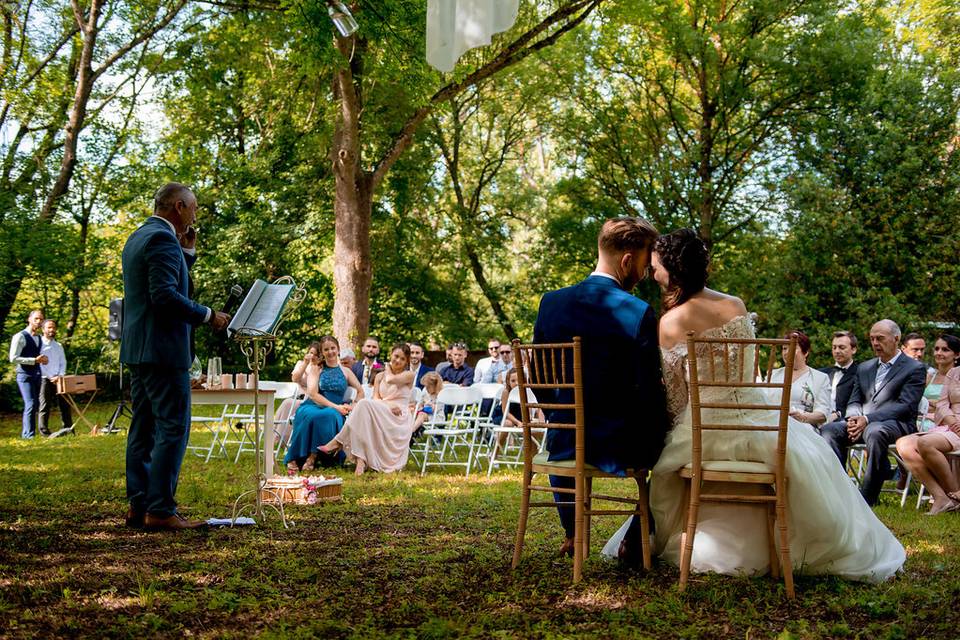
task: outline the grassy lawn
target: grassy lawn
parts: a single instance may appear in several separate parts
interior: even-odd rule
[[[785,601],[781,581],[697,575],[685,595],[676,590],[677,570],[659,563],[650,574],[630,572],[591,555],[581,584],[571,585],[571,561],[554,556],[562,534],[554,511],[534,510],[522,565],[515,573],[509,567],[519,502],[516,472],[495,473],[491,479],[409,471],[396,475],[367,474],[359,479],[345,472],[343,503],[290,508],[295,527],[284,530],[275,517],[259,528],[151,535],[124,528],[124,435],[19,441],[19,415],[0,418],[0,637],[138,637],[143,636],[381,638],[564,638],[732,638],[957,638],[960,633],[960,515],[926,517],[887,494],[877,512],[908,549],[905,574],[879,587],[799,575],[795,603]],[[252,483],[253,458],[203,461],[187,454],[177,498],[188,517],[228,516],[234,498]],[[619,524],[616,518],[597,518],[594,553]],[[113,407],[102,404],[93,413],[103,422]]]

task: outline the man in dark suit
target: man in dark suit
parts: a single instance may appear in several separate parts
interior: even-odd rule
[[[196,233],[194,227],[197,201],[190,189],[178,183],[170,183],[160,189],[155,196],[154,213],[128,239],[123,250],[124,315],[120,359],[129,369],[133,413],[127,441],[126,462],[127,497],[130,503],[126,524],[135,528],[178,530],[203,526],[203,522],[187,520],[177,513],[174,496],[189,434],[190,416],[190,391],[189,370],[192,364],[190,337],[192,326],[208,323],[216,330],[223,330],[229,322],[229,316],[193,302],[188,296],[189,278],[187,258],[195,251]]]
[[[423,346],[419,343],[414,341],[409,343],[410,353],[410,368],[415,374],[415,386],[419,389],[423,389],[422,378],[425,374],[434,370],[433,368],[426,365],[422,362],[425,352]]]
[[[854,360],[857,349],[857,336],[850,331],[838,331],[833,334],[832,347],[832,352],[835,362],[834,366],[823,368],[819,370],[829,376],[831,384],[831,401],[830,406],[831,414],[827,416],[827,423],[842,419],[852,392],[858,367]]]
[[[373,385],[374,379],[377,373],[383,370],[384,362],[377,357],[380,351],[379,339],[369,335],[364,341],[361,350],[363,357],[352,365],[351,370],[362,385]]]
[[[884,482],[891,472],[887,448],[899,438],[915,431],[918,406],[924,389],[926,374],[924,365],[904,355],[899,349],[900,329],[892,320],[881,320],[873,325],[870,332],[871,347],[878,358],[860,363],[854,379],[854,386],[844,412],[845,421],[834,421],[823,426],[821,433],[836,453],[842,465],[846,464],[847,451],[850,444],[865,443],[868,465],[860,491],[868,504],[876,504]]]
[[[648,303],[629,293],[648,272],[650,249],[658,234],[650,223],[640,218],[623,217],[605,221],[598,239],[598,263],[594,272],[578,284],[545,294],[541,301],[534,331],[534,343],[568,342],[578,335],[582,341],[582,370],[584,397],[586,462],[610,473],[621,474],[630,469],[653,467],[662,450],[669,425],[662,381],[656,315]],[[548,429],[547,444],[550,460],[571,460],[575,458],[573,430]],[[639,519],[634,519],[621,547],[620,556],[632,564],[639,558]],[[560,552],[573,554],[574,510],[569,507],[557,507],[566,536]],[[551,486],[573,488],[575,479],[551,476]],[[547,421],[573,422],[561,415],[553,415]],[[570,500],[565,494],[553,494],[556,501]]]

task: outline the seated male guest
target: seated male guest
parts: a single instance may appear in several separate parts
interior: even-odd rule
[[[422,362],[425,352],[423,345],[416,341],[408,343],[410,351],[410,370],[414,372],[415,385],[417,389],[423,389],[422,379],[425,374],[433,371],[434,369],[426,365]]]
[[[488,350],[489,356],[479,359],[474,366],[474,383],[478,383],[483,382],[483,378],[490,367],[501,359],[499,355],[501,344],[497,339],[490,339],[488,342]]]
[[[669,426],[657,333],[657,318],[651,305],[629,293],[647,274],[651,247],[658,234],[655,228],[643,218],[622,217],[605,221],[598,238],[598,261],[595,271],[578,284],[545,294],[541,301],[534,331],[534,343],[570,342],[576,336],[581,337],[586,462],[612,474],[624,474],[625,470],[652,467],[662,451]],[[575,458],[575,434],[574,430],[548,429],[547,444],[550,460],[571,460]],[[631,564],[638,563],[640,555],[640,519],[634,519],[620,547],[620,558]],[[572,555],[574,534],[574,508],[557,507],[566,537],[560,551]],[[574,478],[550,476],[553,487],[574,488]],[[546,417],[548,422],[573,422],[571,417],[556,411]],[[572,392],[564,389],[557,401],[570,403]],[[555,501],[569,501],[568,495],[556,493]]]
[[[835,362],[834,366],[823,368],[819,370],[829,376],[831,387],[830,409],[831,414],[827,416],[827,422],[832,422],[842,419],[852,391],[858,365],[854,362],[858,341],[856,335],[849,331],[838,331],[833,334],[832,347],[832,352]]]
[[[842,465],[846,464],[847,451],[851,444],[865,443],[867,451],[867,468],[860,491],[868,504],[874,505],[891,470],[888,458],[888,447],[901,437],[915,432],[918,408],[926,380],[926,367],[921,363],[904,355],[899,349],[900,329],[893,321],[884,319],[874,324],[870,331],[871,346],[877,358],[859,364],[850,398],[844,412],[845,421],[834,421],[823,426],[821,433],[834,450]]]
[[[498,348],[499,359],[491,364],[484,373],[479,382],[486,383],[506,383],[506,374],[513,370],[514,364],[512,360],[512,350],[510,344],[501,344]]]
[[[451,344],[450,356],[451,362],[449,366],[440,370],[438,366],[438,373],[445,382],[463,386],[469,386],[473,383],[474,375],[473,368],[465,363],[467,353],[466,346],[462,343]]]

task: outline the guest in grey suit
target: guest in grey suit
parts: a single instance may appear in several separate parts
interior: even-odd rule
[[[854,387],[844,413],[846,420],[831,422],[822,428],[821,433],[834,450],[841,462],[845,464],[849,445],[864,442],[867,452],[867,469],[860,492],[868,504],[875,505],[883,485],[891,470],[888,458],[888,447],[899,438],[915,431],[918,406],[923,392],[926,375],[925,366],[903,354],[898,348],[901,331],[892,320],[880,320],[870,330],[870,344],[877,358],[859,364],[854,383]]]

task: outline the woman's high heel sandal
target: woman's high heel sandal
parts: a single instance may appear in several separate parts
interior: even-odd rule
[[[296,476],[299,472],[299,467],[295,461],[287,462],[287,472],[288,476]]]
[[[314,469],[316,460],[316,454],[310,454],[305,461],[302,467],[302,471],[311,471]]]

